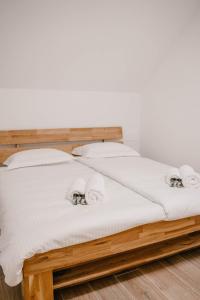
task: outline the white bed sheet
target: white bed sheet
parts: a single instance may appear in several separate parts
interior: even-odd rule
[[[1,226],[0,249],[0,264],[4,271],[6,283],[11,286],[17,285],[22,279],[22,269],[24,260],[33,256],[34,254],[44,252],[54,249],[81,243],[117,233],[142,224],[154,222],[165,219],[165,215],[161,207],[153,203],[105,176],[105,182],[109,200],[90,206],[72,206],[66,199],[66,194],[69,186],[75,178],[81,176],[86,179],[90,177],[95,171],[77,162],[73,162],[58,165],[34,167],[8,171],[6,168],[0,168],[0,216]]]
[[[79,161],[91,167],[95,170],[115,180],[153,202],[159,204],[164,210],[168,221],[169,220],[174,220],[196,215],[200,215],[200,189],[182,188],[172,188],[167,185],[165,181],[165,177],[170,166],[142,157],[119,157],[115,158],[79,158]]]

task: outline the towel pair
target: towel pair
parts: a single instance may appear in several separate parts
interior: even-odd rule
[[[95,173],[87,182],[82,178],[77,178],[73,183],[69,190],[68,195],[68,199],[75,205],[79,204],[86,205],[90,205],[95,203],[101,201],[105,200],[106,196],[105,189],[105,185],[103,176],[101,174]]]
[[[166,182],[172,187],[176,187],[199,188],[200,186],[200,176],[198,173],[197,174],[193,168],[187,165],[183,165],[183,166],[178,169],[179,168],[171,168],[168,172],[167,176],[166,177]]]

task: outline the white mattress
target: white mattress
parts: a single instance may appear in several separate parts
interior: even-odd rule
[[[172,188],[167,185],[165,181],[165,177],[170,166],[142,157],[119,157],[115,158],[94,158],[90,159],[86,158],[81,158],[78,160],[107,176],[115,180],[153,202],[159,204],[164,210],[166,214],[167,220],[174,220],[200,214],[200,189],[182,188]]]
[[[0,168],[0,216],[2,233],[0,243],[0,264],[4,271],[6,283],[11,286],[17,285],[22,279],[22,269],[24,260],[31,257],[35,254],[92,240],[113,234],[142,224],[154,222],[165,219],[165,215],[161,207],[155,204],[117,183],[109,178],[105,177],[105,182],[109,200],[92,206],[72,206],[66,199],[66,193],[69,186],[76,177],[82,176],[86,179],[95,172],[91,169],[77,162],[71,162],[63,164],[50,166],[33,167],[9,171],[5,168]]]

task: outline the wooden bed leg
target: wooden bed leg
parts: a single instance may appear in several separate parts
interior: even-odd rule
[[[34,275],[30,275],[25,277],[24,276],[23,287],[24,300],[53,300],[54,298],[53,285],[53,275],[51,271],[47,271],[49,272],[45,272],[38,274]]]

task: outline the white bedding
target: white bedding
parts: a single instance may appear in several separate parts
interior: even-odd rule
[[[54,249],[68,246],[107,236],[142,224],[154,222],[165,219],[165,215],[162,208],[119,184],[105,176],[105,184],[109,199],[108,201],[99,203],[92,206],[72,206],[66,199],[66,194],[69,187],[76,177],[83,176],[86,180],[95,172],[91,169],[77,162],[71,162],[58,165],[32,167],[8,171],[6,168],[0,168],[0,223],[1,227],[0,248],[0,264],[4,271],[6,283],[11,286],[17,285],[22,279],[22,269],[24,260],[32,256],[37,253],[44,252]]]
[[[200,214],[200,189],[182,188],[172,188],[167,185],[165,181],[165,177],[170,167],[170,166],[142,157],[119,157],[115,158],[79,158],[79,161],[106,175],[153,202],[159,204],[164,210],[166,214],[167,220],[173,220]]]

